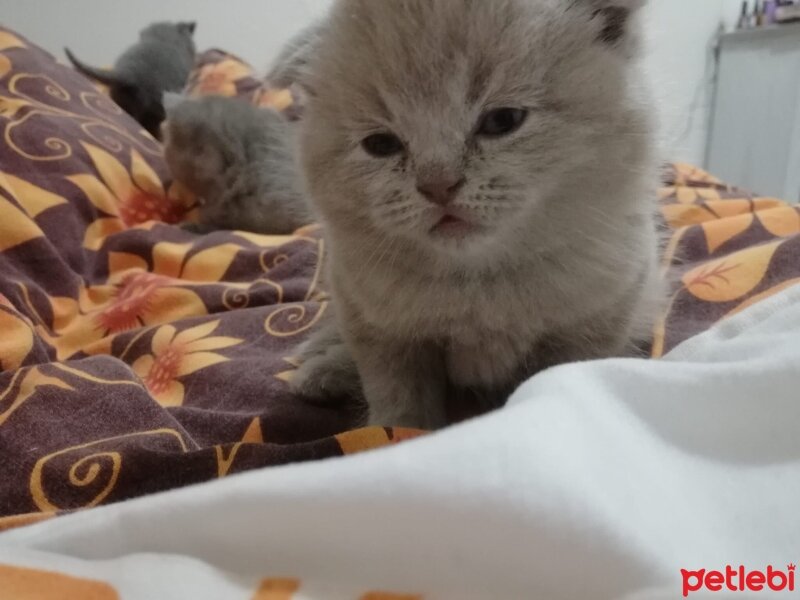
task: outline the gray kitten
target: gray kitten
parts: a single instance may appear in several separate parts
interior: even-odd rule
[[[323,396],[353,389],[354,358],[369,408],[368,422],[375,425],[437,428],[473,409],[499,406],[524,379],[555,364],[634,353],[636,340],[646,339],[662,296],[657,270],[657,235],[654,221],[657,178],[651,110],[636,63],[639,54],[637,16],[641,0],[337,0],[309,62],[298,69],[298,81],[309,91],[302,129],[301,156],[311,198],[323,221],[329,249],[330,279],[337,321],[320,330],[302,351],[306,361],[292,382],[299,394]]]
[[[74,56],[69,49],[65,49],[66,55],[78,71],[91,78],[110,87],[110,97],[157,139],[165,114],[162,99],[164,92],[179,92],[185,87],[195,60],[195,45],[193,39],[196,23],[155,23],[140,32],[140,41],[122,54],[111,71],[85,65]]]
[[[241,100],[214,96],[197,99],[185,99],[179,96],[166,95],[167,120],[163,127],[165,159],[175,179],[183,184],[201,200],[199,224],[190,228],[200,233],[221,229],[243,230],[267,234],[288,234],[313,220],[299,184],[295,163],[290,126],[282,116],[272,110],[255,107]]]

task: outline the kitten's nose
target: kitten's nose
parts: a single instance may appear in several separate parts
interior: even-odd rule
[[[431,202],[438,205],[445,206],[453,201],[454,198],[463,186],[465,182],[464,178],[447,177],[445,178],[438,178],[428,181],[418,183],[417,190],[427,199]]]

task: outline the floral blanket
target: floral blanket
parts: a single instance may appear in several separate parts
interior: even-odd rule
[[[0,30],[0,294],[0,529],[262,467],[332,457],[395,443],[420,433],[377,428],[352,431],[353,414],[303,403],[288,392],[287,381],[296,367],[295,350],[327,310],[325,295],[318,285],[324,242],[313,225],[286,238],[227,231],[199,237],[173,226],[191,215],[194,200],[169,178],[159,145],[86,80],[16,34]],[[800,280],[800,215],[795,207],[730,188],[697,169],[676,164],[661,195],[664,225],[675,229],[664,259],[664,271],[682,280],[655,332],[654,353],[657,357],[726,316]],[[239,59],[214,50],[201,57],[190,91],[242,96],[283,111],[292,103],[286,93],[266,88]]]

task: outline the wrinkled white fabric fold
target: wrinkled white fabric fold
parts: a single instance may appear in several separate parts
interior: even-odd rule
[[[504,410],[407,444],[358,456],[261,471],[62,518],[0,535],[0,563],[51,569],[111,582],[125,599],[251,598],[256,581],[272,575],[302,579],[301,598],[354,598],[372,588],[423,594],[426,599],[530,599],[683,598],[681,569],[724,570],[726,565],[745,565],[749,570],[800,562],[800,287],[793,287],[684,344],[661,361],[613,360],[564,366],[543,373],[522,386]]]

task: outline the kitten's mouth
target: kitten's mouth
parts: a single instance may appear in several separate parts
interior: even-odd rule
[[[474,225],[461,218],[449,213],[441,217],[437,223],[431,228],[430,232],[434,234],[449,237],[464,237],[476,229]]]

